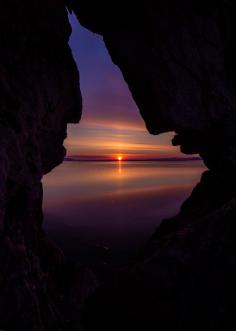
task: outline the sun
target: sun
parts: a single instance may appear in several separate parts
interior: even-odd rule
[[[123,159],[122,155],[118,155],[117,158],[118,161],[122,161]]]

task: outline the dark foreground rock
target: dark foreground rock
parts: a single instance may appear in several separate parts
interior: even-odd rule
[[[27,331],[62,330],[62,317],[57,313],[55,300],[49,290],[49,284],[53,278],[52,272],[61,269],[64,263],[61,252],[45,237],[42,227],[42,187],[41,180],[43,175],[62,162],[65,154],[63,142],[66,137],[67,122],[79,122],[82,106],[79,85],[79,75],[68,44],[71,29],[69,24],[67,11],[63,1],[45,0],[25,0],[21,1],[12,0],[0,2],[0,45],[1,50],[0,61],[0,329],[7,331]]]
[[[167,234],[157,234],[149,242],[138,258],[136,264],[131,267],[129,271],[119,275],[113,283],[97,292],[90,300],[85,313],[84,320],[85,330],[141,331],[146,330],[175,331],[204,330],[220,331],[235,329],[236,288],[235,284],[236,274],[236,243],[235,239],[236,233],[236,200],[232,200],[217,211],[210,214]]]
[[[0,323],[0,329],[10,331],[22,331],[35,330],[39,331],[48,330],[52,331],[69,330],[80,331],[80,322],[81,310],[86,300],[98,285],[95,277],[92,272],[73,263],[66,262],[62,253],[53,243],[49,242],[47,238],[42,239],[44,242],[43,248],[48,256],[43,261],[47,261],[48,265],[44,266],[38,256],[26,246],[22,235],[19,233],[12,238],[6,237],[1,240],[0,247]]]
[[[236,325],[235,317],[236,297],[235,279],[236,275],[236,206],[235,191],[236,187],[235,174],[231,173],[225,174],[206,171],[188,199],[184,202],[178,215],[172,219],[164,220],[137,257],[135,262],[122,272],[114,274],[114,280],[96,292],[89,300],[85,310],[83,322],[85,331],[96,330],[132,331],[151,330],[169,331],[196,330],[219,331],[235,329]]]
[[[177,132],[172,144],[179,145],[184,153],[199,153],[210,171],[201,182],[176,218],[164,222],[129,272],[115,276],[117,282],[100,290],[91,300],[84,316],[84,330],[153,330],[153,324],[157,330],[228,330],[230,322],[234,323],[235,297],[235,210],[236,128],[236,61],[236,4],[234,0],[189,1],[185,0],[150,0],[133,2],[121,1],[114,2],[86,0],[7,0],[0,3],[0,241],[0,329],[7,331],[38,331],[79,330],[82,309],[85,301],[97,284],[91,272],[66,262],[61,251],[45,237],[42,226],[42,176],[61,163],[66,153],[62,143],[66,137],[66,124],[78,122],[81,116],[82,104],[79,82],[79,74],[71,54],[68,42],[71,31],[67,9],[74,10],[82,25],[102,35],[113,60],[120,68],[150,132],[156,134],[172,130]]]
[[[235,111],[236,101],[236,65],[235,61],[236,47],[236,4],[234,0],[140,0],[135,3],[123,0],[114,2],[86,0],[68,0],[69,5],[75,12],[82,25],[102,35],[113,62],[120,68],[149,131],[154,134],[170,131],[175,131],[177,136],[174,140],[174,144],[179,145],[184,153],[200,153],[209,168],[216,169],[233,166],[235,169],[236,157],[236,146],[235,142],[236,134],[236,115]]]

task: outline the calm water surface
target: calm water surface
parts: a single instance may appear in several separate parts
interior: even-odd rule
[[[65,162],[44,178],[44,207],[45,221],[44,226],[47,232],[62,246],[66,253],[73,257],[86,258],[93,258],[100,250],[123,253],[137,249],[155,230],[163,218],[174,216],[178,211],[182,202],[191,192],[194,186],[199,180],[204,168],[201,161],[181,161],[169,162],[159,161],[128,162],[124,161],[120,162]]]

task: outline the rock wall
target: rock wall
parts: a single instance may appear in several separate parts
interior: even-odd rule
[[[71,31],[65,6],[63,1],[45,0],[1,1],[0,8],[0,152],[0,328],[5,331],[12,330],[60,330],[58,319],[48,292],[46,275],[48,271],[46,266],[51,265],[52,270],[62,260],[62,254],[46,238],[41,227],[42,221],[42,190],[41,177],[62,162],[65,152],[63,141],[66,136],[66,127],[69,122],[79,122],[82,107],[79,85],[79,76],[77,68],[72,57],[68,42]]]
[[[157,233],[147,244],[134,264],[126,271],[117,275],[113,282],[96,292],[90,299],[84,319],[85,331],[122,331],[138,331],[149,330],[168,331],[172,330],[179,331],[199,330],[216,331],[221,331],[234,329],[236,325],[235,320],[236,291],[235,280],[236,273],[235,254],[236,250],[235,239],[236,232],[235,221],[236,199],[223,207],[205,217],[199,218],[194,222],[169,233]]]
[[[82,25],[102,35],[113,60],[120,68],[144,119],[150,133],[157,134],[171,130],[177,133],[172,143],[180,146],[184,153],[199,153],[211,171],[205,174],[201,181],[176,218],[164,222],[132,268],[108,288],[101,290],[87,310],[89,316],[84,321],[85,330],[150,330],[154,321],[160,330],[193,330],[197,329],[226,330],[228,321],[233,322],[235,288],[234,281],[236,273],[234,236],[235,203],[229,201],[235,197],[236,129],[235,95],[236,89],[235,39],[236,35],[236,5],[234,0],[197,1],[177,0],[139,1],[135,3],[124,1],[115,2],[84,0],[7,0],[0,4],[0,230],[0,329],[7,331],[39,331],[78,330],[78,318],[83,300],[91,290],[86,284],[87,278],[94,282],[92,274],[64,264],[63,253],[48,240],[42,231],[42,176],[62,162],[65,152],[63,145],[67,123],[79,121],[82,105],[79,87],[79,75],[68,45],[71,29],[68,21],[67,8],[75,12]],[[73,298],[65,302],[66,292],[73,293]],[[119,323],[115,323],[118,309],[121,318]],[[200,314],[201,320],[194,323]],[[194,317],[186,320],[186,315]],[[77,288],[82,284],[83,290]]]
[[[86,331],[104,330],[133,331],[156,329],[162,331],[177,330],[228,330],[236,327],[234,318],[235,294],[235,216],[236,178],[235,174],[236,158],[236,74],[236,64],[235,60],[236,48],[236,2],[232,0],[193,1],[181,0],[152,0],[133,2],[121,1],[117,2],[68,0],[69,7],[74,10],[81,24],[93,31],[102,35],[113,61],[121,70],[150,133],[155,134],[174,130],[176,134],[173,140],[173,145],[180,145],[182,152],[188,154],[199,153],[210,170],[203,174],[201,181],[184,204],[176,217],[164,221],[137,258],[135,263],[122,273],[116,274],[114,280],[95,293],[89,302],[84,319],[84,326]]]
[[[114,2],[98,1],[69,0],[70,5],[77,15],[82,25],[94,31],[103,35],[105,43],[115,64],[119,66],[146,123],[147,128],[150,133],[157,134],[162,132],[173,131],[177,133],[173,143],[180,146],[184,153],[200,153],[209,168],[235,167],[236,158],[235,133],[235,117],[236,67],[235,60],[236,48],[235,44],[236,32],[236,5],[234,0],[198,1],[179,0],[139,1],[135,4],[124,1]]]

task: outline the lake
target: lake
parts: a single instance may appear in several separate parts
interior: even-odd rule
[[[105,255],[112,259],[130,256],[145,243],[159,225],[162,219],[173,216],[178,212],[182,202],[186,199],[200,178],[201,174],[205,169],[201,161],[144,161],[84,162],[66,161],[43,178],[44,190],[44,201],[43,205],[45,218],[44,227],[49,234],[63,249],[67,255],[84,263],[97,263],[96,259],[104,259]]]

